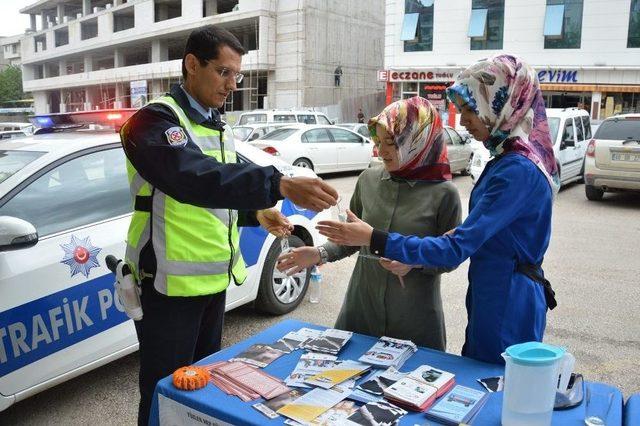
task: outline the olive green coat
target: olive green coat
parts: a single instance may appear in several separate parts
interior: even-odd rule
[[[450,271],[446,269],[414,268],[404,278],[405,289],[403,289],[397,276],[382,268],[377,260],[359,256],[356,263],[335,327],[373,336],[386,336],[410,340],[419,345],[441,350],[446,349],[446,335],[440,288],[440,273]],[[393,179],[381,166],[364,171],[359,177],[349,208],[360,218],[375,228],[415,236],[439,236],[460,224],[461,218],[461,203],[457,189],[452,182],[405,181]],[[344,258],[358,252],[358,247],[340,246],[328,242],[324,246],[327,250],[330,262]],[[360,248],[360,253],[370,253],[368,248]]]

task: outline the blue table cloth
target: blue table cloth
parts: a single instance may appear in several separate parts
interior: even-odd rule
[[[261,399],[244,403],[237,396],[230,396],[211,384],[197,391],[182,391],[175,388],[170,377],[166,377],[157,383],[152,405],[150,420],[150,425],[252,425],[283,424],[284,416],[271,420],[250,406],[261,401]],[[463,357],[424,348],[420,348],[402,367],[400,371],[409,371],[426,364],[454,373],[457,384],[480,390],[485,390],[476,379],[501,375],[505,372],[502,366],[484,363]],[[253,344],[274,342],[289,332],[305,327],[320,329],[327,328],[294,320],[286,320],[267,329],[258,334],[214,354],[197,363],[202,365],[232,358]],[[474,425],[500,425],[502,402],[502,392],[489,394],[489,399],[473,422]],[[357,359],[376,342],[377,338],[354,333],[352,337],[339,354],[339,359]],[[598,383],[588,383],[593,389],[606,390],[614,393],[606,425],[622,425],[623,405],[623,396],[615,387]],[[264,369],[269,374],[284,379],[295,367],[303,351],[297,350],[278,359]],[[555,411],[553,415],[553,425],[584,425],[585,408],[584,404],[566,411]],[[427,420],[424,413],[412,413],[401,418],[400,425],[414,425],[437,424]]]
[[[625,405],[624,416],[624,426],[636,426],[640,425],[640,393],[631,396],[627,401]]]

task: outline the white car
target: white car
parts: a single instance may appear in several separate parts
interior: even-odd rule
[[[312,169],[317,173],[323,173],[360,170],[366,169],[369,165],[371,160],[373,143],[367,138],[352,131],[332,125],[305,125],[299,124],[282,127],[251,143],[254,146],[295,166]]]
[[[366,138],[370,139],[371,135],[367,124],[361,123],[339,123],[341,124],[336,124],[336,126],[344,128],[346,128],[359,134]]]
[[[113,289],[114,277],[104,264],[106,255],[124,256],[126,235],[131,215],[131,202],[125,167],[125,157],[116,132],[77,130],[72,132],[41,134],[21,139],[0,141],[0,411],[25,398],[137,350],[138,344],[133,322],[126,317]],[[227,294],[227,310],[256,300],[256,307],[271,313],[281,314],[296,308],[306,294],[310,270],[287,278],[275,269],[276,260],[281,251],[281,242],[260,228],[241,227],[240,246],[250,274],[243,286],[230,285]],[[315,230],[316,221],[331,217],[328,211],[318,214],[298,207],[285,199],[277,206],[296,227],[289,241],[291,246],[316,245],[325,241]],[[311,170],[295,168],[246,144],[238,144],[238,161],[277,166],[284,174],[316,176]]]
[[[574,108],[548,108],[546,110],[554,152],[559,172],[561,184],[564,185],[570,182],[582,180],[584,172],[584,160],[588,142],[592,135],[589,113],[585,110]],[[472,182],[477,182],[485,166],[492,158],[487,149],[483,147],[474,151],[474,156],[471,163]]]
[[[327,118],[325,114],[314,111],[294,110],[255,110],[250,112],[242,113],[239,118],[237,125],[257,124],[261,123],[266,124],[285,123],[293,123],[314,124],[329,125],[333,123]]]
[[[32,135],[34,130],[34,126],[30,123],[24,122],[0,122],[0,132],[8,132],[17,131],[21,132],[26,135]]]
[[[585,181],[585,194],[588,199],[594,201],[601,200],[605,192],[620,191],[640,191],[640,114],[625,114],[608,118],[602,122],[593,139],[589,142],[585,159],[584,177]]]
[[[235,139],[244,142],[250,142],[262,137],[276,129],[285,126],[282,124],[254,124],[250,125],[235,126],[232,128]]]

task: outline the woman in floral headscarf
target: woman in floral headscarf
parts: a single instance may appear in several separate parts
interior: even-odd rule
[[[441,120],[436,110],[426,99],[416,97],[391,104],[369,122],[369,128],[384,166],[367,169],[359,176],[349,208],[365,220],[382,229],[421,236],[439,236],[460,224],[461,216],[460,200],[456,187],[450,182],[451,176]],[[445,350],[446,337],[440,290],[440,273],[454,268],[423,268],[375,258],[368,250],[363,248],[357,260],[336,326],[338,328],[375,336],[386,336],[411,340],[416,344],[440,350]],[[297,248],[280,256],[278,269],[294,273],[312,265],[336,261],[358,252],[360,248],[327,243],[322,246]]]
[[[461,122],[475,138],[482,141],[495,157],[487,166],[472,192],[469,205],[469,216],[454,232],[444,236],[422,238],[375,230],[365,222],[355,219],[350,223],[320,222],[321,233],[337,244],[369,246],[374,253],[409,264],[418,264],[430,267],[454,267],[470,257],[469,284],[466,302],[468,319],[463,355],[489,362],[502,363],[501,353],[511,344],[542,340],[546,321],[546,309],[555,307],[555,300],[549,282],[544,279],[541,264],[550,240],[552,200],[558,187],[558,177],[543,100],[535,71],[516,56],[500,55],[476,63],[460,74],[454,85],[448,89],[448,95],[462,113]]]

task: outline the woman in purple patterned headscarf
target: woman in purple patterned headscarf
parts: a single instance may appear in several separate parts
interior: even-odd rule
[[[462,113],[461,123],[475,138],[482,141],[495,157],[486,167],[471,195],[468,218],[450,234],[440,237],[408,237],[375,229],[363,221],[354,219],[349,223],[324,226],[321,233],[337,244],[370,246],[372,253],[407,264],[435,267],[449,267],[458,265],[470,257],[469,284],[466,300],[468,323],[462,354],[483,361],[503,363],[501,353],[510,345],[530,341],[541,341],[544,333],[547,309],[555,307],[554,293],[544,276],[541,265],[550,240],[552,201],[558,185],[558,176],[539,84],[534,70],[520,59],[509,55],[500,55],[476,63],[461,73],[454,84],[448,90],[448,95]]]

